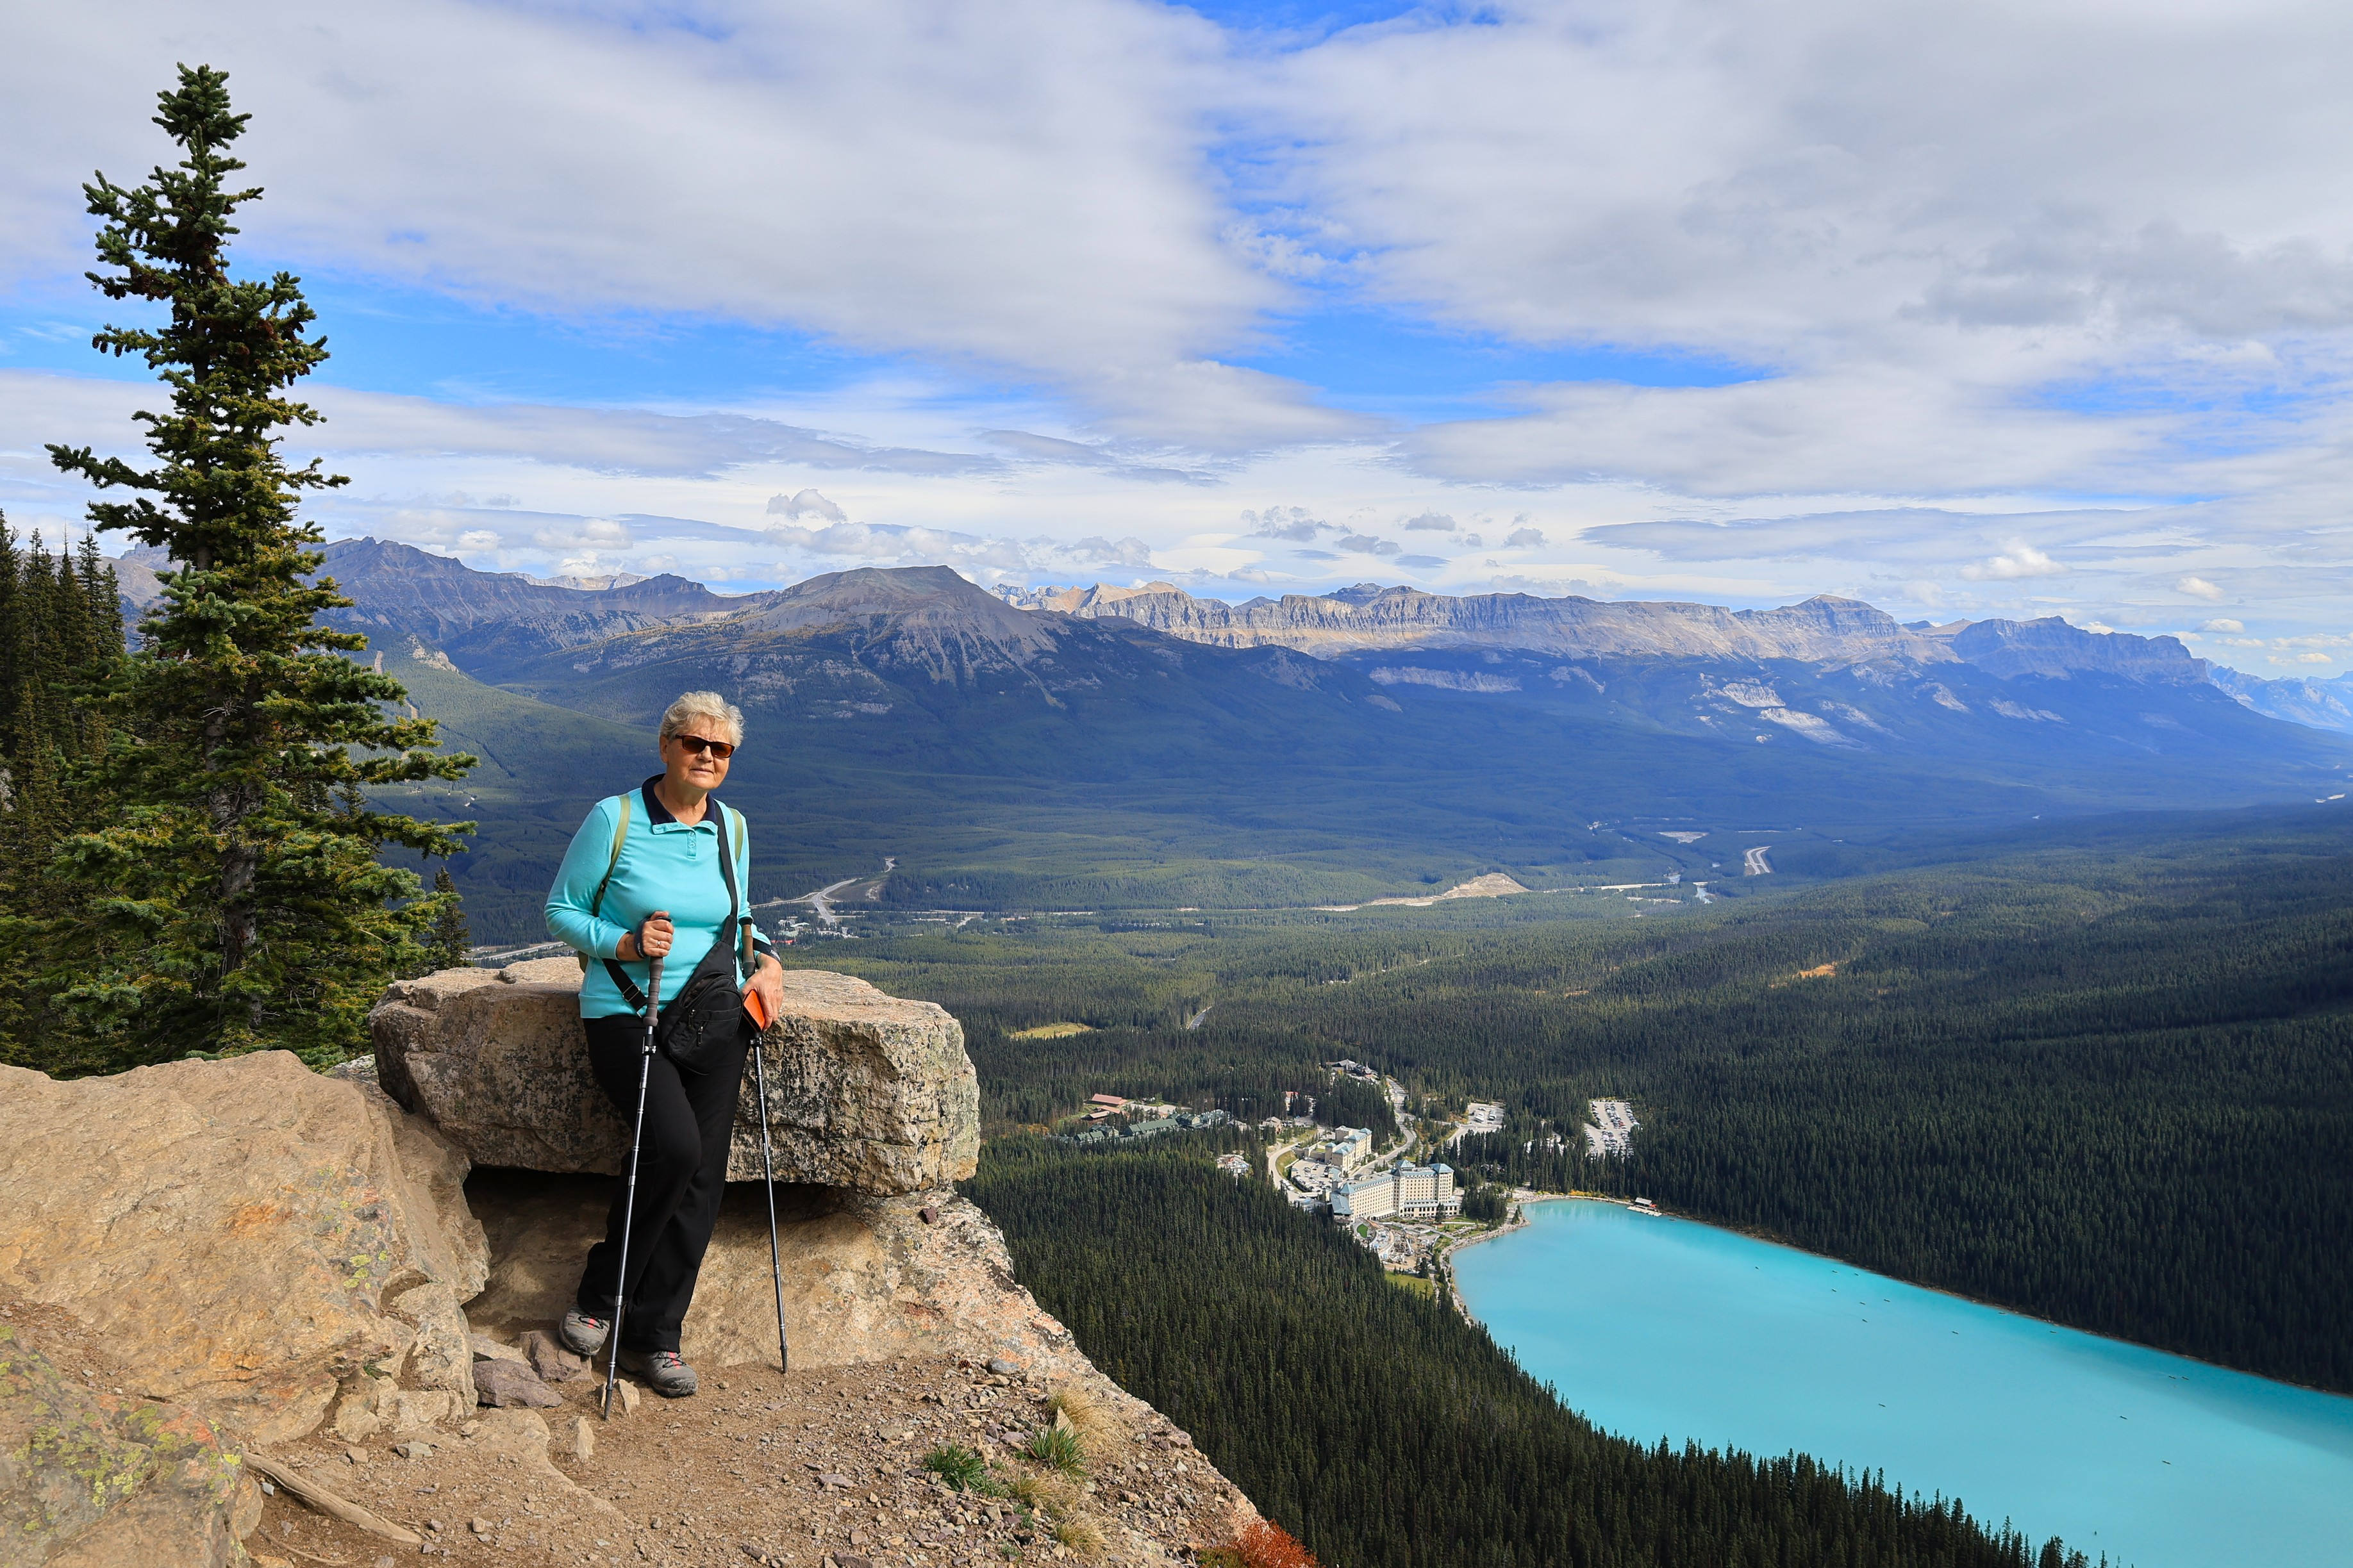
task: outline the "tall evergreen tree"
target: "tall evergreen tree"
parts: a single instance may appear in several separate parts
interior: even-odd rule
[[[63,854],[93,898],[92,942],[61,995],[122,1062],[282,1046],[331,1060],[359,1043],[363,1015],[386,980],[410,964],[437,910],[413,873],[378,861],[386,846],[446,857],[469,827],[338,804],[348,790],[462,775],[473,759],[436,755],[431,721],[396,719],[404,688],[348,658],[365,639],[319,626],[319,613],[350,605],[319,572],[321,531],[298,515],[302,492],[346,481],[282,458],[280,432],[322,417],[287,392],[328,355],[296,278],[281,271],[265,282],[231,277],[227,252],[237,208],[261,194],[227,184],[245,165],[227,153],[248,118],[233,113],[223,72],[183,66],[155,120],[185,153],[132,190],[99,176],[86,190],[103,270],[88,275],[104,295],[168,306],[169,322],[155,329],[108,327],[92,342],[106,353],[142,355],[172,392],[169,413],[136,415],[157,464],[145,469],[86,448],[49,447],[58,468],[134,499],[92,503],[92,521],[170,552],[164,595],[101,705],[110,743],[87,776],[121,803],[111,825],[70,840]]]
[[[437,868],[433,887],[438,906],[428,946],[432,966],[436,969],[463,967],[470,963],[472,945],[469,924],[459,895],[447,865]]]

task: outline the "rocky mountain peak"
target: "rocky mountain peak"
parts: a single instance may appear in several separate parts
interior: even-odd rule
[[[726,599],[700,584],[670,574],[595,590],[536,582],[522,574],[478,572],[460,562],[395,542],[364,538],[332,542],[326,546],[323,571],[356,605],[327,617],[339,625],[374,636],[391,631],[411,635],[455,655],[461,664],[476,646],[536,645],[568,647],[640,628],[711,619],[736,612],[745,601]]]
[[[1951,636],[1948,645],[1959,658],[2004,679],[2026,676],[2064,679],[2078,672],[2109,674],[2137,680],[2187,684],[2206,681],[2209,668],[2173,636],[2147,637],[2127,634],[2093,632],[2074,626],[2057,616],[2025,622],[1989,620],[1968,624]]]
[[[714,629],[734,639],[755,640],[781,636],[842,635],[888,665],[926,671],[933,679],[961,683],[982,670],[1023,668],[1057,647],[1051,619],[1015,608],[944,566],[909,568],[862,568],[821,575],[761,598],[759,605]]]

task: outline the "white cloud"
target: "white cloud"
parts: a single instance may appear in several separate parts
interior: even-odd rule
[[[2227,596],[2223,590],[2203,578],[2194,575],[2184,575],[2175,583],[2176,592],[2213,602]]]
[[[1124,452],[1110,444],[1075,441],[1026,431],[999,429],[982,432],[984,438],[1031,462],[1107,469],[1131,479],[1196,484],[1215,483],[1214,476],[1199,468],[1179,467]]]
[[[2234,618],[2218,617],[2203,622],[2199,628],[2201,632],[2215,634],[2242,634],[2245,629],[2243,623]]]
[[[1185,362],[1235,337],[1280,289],[1222,237],[1228,219],[1201,166],[1224,42],[1215,28],[1183,9],[1109,0],[1015,0],[977,10],[886,0],[849,7],[494,5],[450,0],[321,11],[283,0],[227,0],[194,11],[166,0],[117,0],[95,10],[33,8],[15,16],[0,80],[0,125],[16,153],[0,174],[0,223],[15,277],[79,265],[85,246],[77,184],[95,165],[121,178],[153,162],[153,94],[182,59],[222,66],[254,127],[240,149],[271,193],[248,225],[248,243],[337,258],[344,266],[536,307],[690,312],[813,330],[862,346],[969,357],[1077,379]]]
[[[1707,387],[1631,386],[1604,383],[1557,384],[1523,389],[1527,413],[1438,423],[1405,434],[1398,447],[1421,472],[1453,482],[1572,484],[1603,479],[1634,479],[1698,497],[1894,494],[1979,496],[2039,489],[2093,478],[2129,494],[2149,480],[2144,460],[2169,423],[2157,418],[2096,418],[2018,405],[2013,387],[1957,380],[1941,367],[1890,364]]]
[[[1546,537],[1540,529],[1524,527],[1516,530],[1507,536],[1504,542],[1505,548],[1543,548],[1546,543]]]
[[[814,489],[805,489],[789,496],[778,495],[771,497],[766,505],[765,513],[797,521],[805,517],[818,517],[835,523],[848,521],[844,510]]]
[[[536,529],[532,535],[533,543],[543,549],[561,550],[628,550],[636,542],[628,528],[617,520],[603,518],[587,518],[570,521],[568,524]]]
[[[1253,526],[1252,536],[1302,542],[1312,542],[1322,532],[1332,530],[1334,525],[1312,516],[1303,508],[1275,506],[1258,511],[1245,510],[1240,515],[1244,521]]]
[[[1986,326],[2169,326],[2221,337],[2353,322],[2353,178],[2327,151],[2353,132],[2353,111],[2308,65],[2345,51],[2353,20],[2321,0],[2146,9],[2084,0],[1990,9],[1809,3],[1726,7],[1694,0],[1523,5],[1482,12],[1479,26],[1418,22],[1352,31],[1283,60],[1275,108],[1309,151],[1288,180],[1305,243],[1351,255],[1388,298],[1423,303],[1451,320],[1525,338],[1757,345],[1778,357],[1828,332],[1882,333],[1912,313]]]
[[[776,525],[765,531],[768,541],[820,561],[847,561],[893,566],[947,564],[983,583],[1110,570],[1150,570],[1162,563],[1182,567],[1195,563],[1155,554],[1144,542],[1132,536],[1113,540],[1097,535],[1065,542],[1049,538],[1027,540],[908,525],[842,522],[818,529]],[[1223,552],[1239,561],[1257,561],[1255,552]]]
[[[2068,568],[2024,541],[2013,541],[2004,552],[1980,563],[1974,563],[1961,568],[1961,575],[1967,579],[2003,581],[2054,575],[2064,573]]]

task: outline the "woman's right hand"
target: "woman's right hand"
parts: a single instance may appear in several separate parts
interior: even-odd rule
[[[647,917],[638,929],[622,939],[618,957],[626,962],[666,957],[671,949],[675,929],[667,911],[659,910]]]

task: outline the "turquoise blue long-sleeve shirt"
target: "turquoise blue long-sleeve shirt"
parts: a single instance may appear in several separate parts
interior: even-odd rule
[[[717,857],[723,851],[720,824],[727,823],[724,852],[733,852],[737,815],[710,796],[702,820],[691,826],[679,822],[654,794],[658,775],[626,795],[606,798],[593,809],[571,842],[544,906],[549,934],[591,957],[581,990],[581,1012],[585,1019],[628,1014],[633,1010],[599,959],[617,959],[619,942],[656,910],[668,910],[676,932],[664,963],[661,1001],[666,1004],[681,990],[728,922],[732,906]],[[749,833],[735,865],[736,885],[749,911]],[[611,861],[614,834],[621,809],[630,812],[630,824],[617,863]],[[622,964],[642,994],[649,965],[640,961]],[[613,871],[596,913],[589,909],[609,864]],[[754,926],[755,951],[773,951]]]

